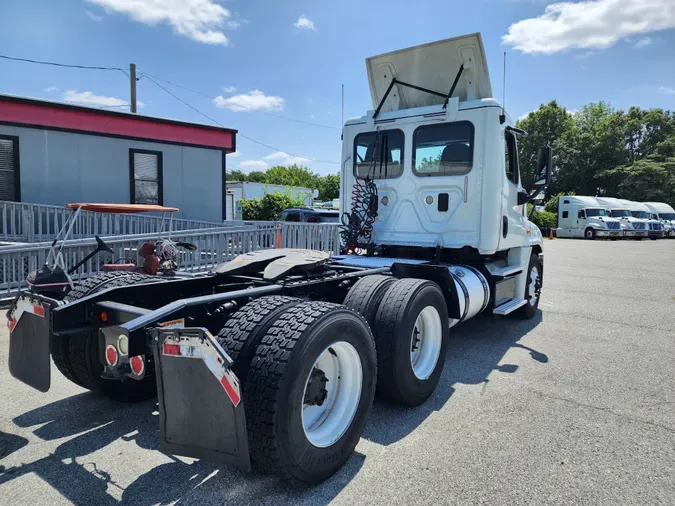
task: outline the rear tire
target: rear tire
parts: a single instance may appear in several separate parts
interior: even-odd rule
[[[218,334],[218,341],[233,361],[232,369],[242,384],[245,382],[251,361],[262,338],[281,314],[289,308],[303,302],[301,299],[284,296],[269,296],[257,298],[246,304],[232,315]]]
[[[360,278],[352,287],[349,291],[343,303],[346,306],[354,310],[363,316],[372,329],[377,311],[385,293],[392,283],[396,282],[396,278],[390,276],[378,275],[371,275]]]
[[[115,400],[126,402],[134,402],[156,397],[156,381],[154,373],[154,361],[147,355],[145,364],[146,370],[144,378],[140,380],[125,378],[118,380],[105,379],[101,377],[104,367],[100,359],[101,358],[98,330],[94,330],[67,336],[67,358],[77,384],[92,391],[99,393]],[[158,279],[154,276],[122,271],[113,271],[90,277],[80,284],[65,297],[65,302],[71,302],[105,289],[122,286],[151,282]]]
[[[305,302],[286,309],[272,325],[258,347],[251,363],[243,395],[251,457],[260,468],[297,482],[313,484],[325,480],[341,468],[351,455],[362,434],[372,406],[376,379],[376,356],[372,334],[364,318],[345,306],[323,302]]]
[[[585,239],[590,240],[595,240],[596,236],[596,233],[594,229],[590,227],[589,227],[585,230],[584,235]]]
[[[396,281],[386,292],[375,317],[374,333],[378,358],[378,375],[377,390],[379,394],[391,401],[410,406],[416,406],[424,402],[435,390],[443,370],[449,337],[448,310],[442,291],[436,283],[427,280],[408,278]]]

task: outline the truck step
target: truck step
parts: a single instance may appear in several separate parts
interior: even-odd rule
[[[508,266],[500,267],[488,266],[488,270],[493,277],[497,279],[503,279],[517,275],[522,273],[522,267],[518,266]]]
[[[514,298],[498,306],[493,309],[493,314],[502,315],[507,315],[526,304],[528,302],[524,299],[520,298]]]

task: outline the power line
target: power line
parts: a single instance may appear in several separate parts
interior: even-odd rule
[[[15,61],[38,64],[66,68],[73,68],[91,70],[113,70],[120,71],[128,76],[125,69],[117,67],[89,66],[84,65],[66,64],[56,62],[44,61],[22,58],[8,56],[4,55],[0,55],[0,58],[8,60]]]
[[[308,159],[308,160],[320,163],[339,164],[339,162],[311,158],[301,155],[289,152],[258,141],[242,134],[238,133],[237,135],[252,142],[265,147],[274,151],[286,153],[288,155]],[[168,90],[147,74],[144,74],[148,79],[171,96],[199,114],[220,126],[225,127],[224,125],[201,111]]]
[[[282,119],[303,124],[329,129],[340,130],[339,127],[312,122],[289,117],[287,116],[271,113],[266,111],[262,111],[240,104],[233,104],[233,106],[239,108]],[[159,80],[171,85],[215,101],[216,97],[202,92],[167,80],[144,72],[141,72],[142,75]]]

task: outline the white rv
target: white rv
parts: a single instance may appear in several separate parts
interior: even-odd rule
[[[631,214],[631,208],[626,201],[610,197],[596,197],[597,202],[608,210],[610,216],[619,220],[621,224],[623,232],[623,236],[629,238],[634,238],[639,240],[648,237],[648,221],[646,218],[636,217]]]
[[[668,234],[669,222],[661,221],[646,204],[623,199],[619,200],[630,210],[631,214],[634,218],[645,220],[649,238],[654,240],[665,237],[663,236]]]
[[[640,204],[642,204],[650,211],[652,218],[659,220],[664,226],[664,235],[668,237],[675,237],[675,210],[668,204],[660,202],[645,202]]]
[[[591,240],[597,238],[609,238],[615,240],[623,236],[621,223],[618,219],[610,217],[604,205],[600,204],[594,197],[580,196],[559,196],[557,237],[566,238],[583,238]]]

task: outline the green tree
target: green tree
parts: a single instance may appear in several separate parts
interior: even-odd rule
[[[516,126],[527,131],[529,135],[518,137],[518,143],[519,159],[523,186],[528,189],[532,187],[538,152],[543,145],[550,145],[553,149],[555,157],[554,169],[551,186],[547,191],[549,195],[561,186],[560,176],[558,172],[559,166],[565,154],[564,145],[561,140],[568,130],[573,128],[574,122],[571,114],[554,100],[547,104],[543,104],[536,110],[532,112],[525,118],[517,122]]]
[[[262,183],[266,183],[267,181],[266,173],[261,171],[253,171],[247,175],[247,180],[250,182]]]
[[[273,220],[279,213],[288,208],[293,207],[304,206],[304,198],[300,196],[294,198],[290,192],[268,193],[260,199],[254,199],[242,200],[242,216],[244,220]]]
[[[247,181],[247,176],[243,171],[239,170],[231,170],[233,171],[228,171],[226,175],[227,182],[243,182]]]
[[[340,173],[332,174],[317,178],[319,193],[319,199],[323,201],[330,201],[336,198],[339,198],[340,192]]]
[[[273,184],[293,186],[304,187],[314,189],[318,189],[318,174],[312,173],[309,168],[294,164],[290,166],[276,166],[269,168],[266,172],[265,182],[269,184]]]

